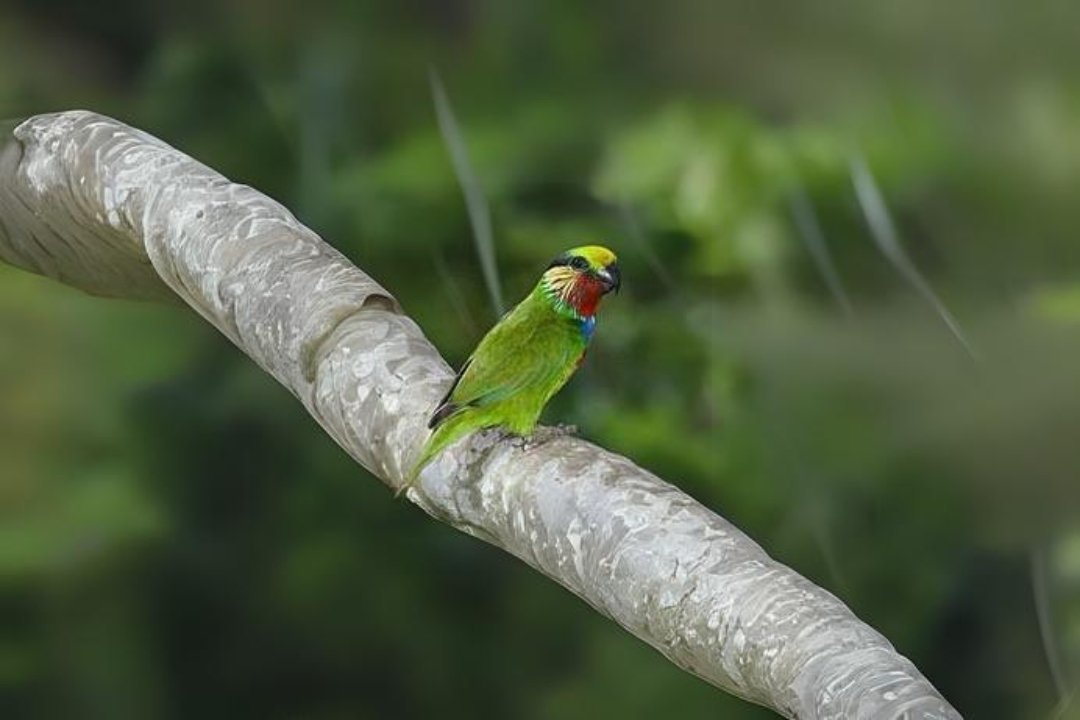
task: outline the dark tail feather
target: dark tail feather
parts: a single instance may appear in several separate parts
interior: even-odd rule
[[[436,409],[429,420],[428,425],[428,429],[433,429],[461,409],[456,403],[446,402]]]

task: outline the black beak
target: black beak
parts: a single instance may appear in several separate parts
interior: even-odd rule
[[[621,285],[621,273],[617,264],[613,263],[598,271],[597,275],[604,285],[604,292],[607,293],[613,291],[617,294]]]

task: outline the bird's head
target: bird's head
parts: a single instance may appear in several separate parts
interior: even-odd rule
[[[579,317],[594,316],[601,297],[609,292],[619,290],[621,277],[615,254],[603,246],[590,245],[570,249],[553,260],[543,274],[540,284],[548,297],[559,306],[572,312]]]

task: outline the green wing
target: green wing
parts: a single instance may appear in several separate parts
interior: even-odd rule
[[[507,399],[524,389],[561,376],[567,363],[574,363],[581,349],[552,336],[550,324],[541,320],[523,303],[508,314],[483,338],[473,354],[462,367],[453,384],[429,421],[429,427],[434,428],[468,407],[480,407]]]

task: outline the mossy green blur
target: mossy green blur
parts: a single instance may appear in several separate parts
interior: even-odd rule
[[[0,7],[0,119],[82,106],[148,131],[228,176],[274,197],[390,291],[455,368],[475,350],[494,320],[461,192],[436,122],[427,71],[434,64],[443,80],[491,213],[497,266],[506,298],[523,298],[556,253],[595,238],[613,246],[627,280],[577,376],[550,400],[544,415],[669,480],[734,522],[777,558],[836,594],[916,664],[968,718],[1049,718],[1077,686],[1080,667],[1080,389],[1080,202],[1080,2],[751,2],[732,0],[498,2],[334,0],[320,2],[11,0]],[[517,560],[429,520],[360,469],[272,379],[190,311],[92,298],[38,277],[0,266],[0,716],[7,718],[521,718],[527,720],[771,718],[775,715],[702,684]],[[910,291],[870,240],[848,170],[856,152],[873,171],[907,250],[982,353],[976,368],[932,311]],[[851,305],[835,301],[805,242],[816,223]],[[1056,688],[1047,657],[1059,657],[1064,695]],[[792,210],[805,197],[806,225]]]

